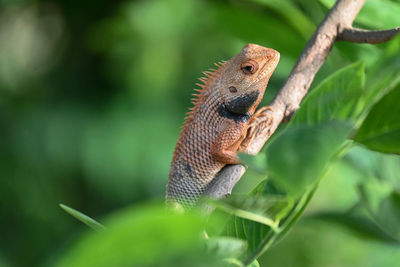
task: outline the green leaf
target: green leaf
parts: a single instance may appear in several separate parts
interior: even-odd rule
[[[228,258],[224,260],[224,262],[225,266],[230,267],[245,267],[243,263],[239,260],[235,258]]]
[[[194,213],[180,214],[167,211],[164,204],[158,205],[145,205],[124,210],[107,219],[107,229],[103,231],[86,233],[59,262],[58,266],[90,267],[127,266],[138,266],[142,267],[151,266],[220,266],[220,261],[214,256],[206,253],[204,240],[200,238],[205,222],[205,218]]]
[[[222,258],[236,258],[246,251],[247,247],[247,242],[243,240],[235,238],[229,237],[212,237],[206,240],[206,246],[208,251]]]
[[[399,177],[400,171],[400,158],[398,155],[381,153],[367,149],[366,147],[357,145],[353,147],[346,155],[344,159],[354,170],[358,172],[360,176],[360,180],[368,182],[369,179],[378,179],[384,181],[388,183],[394,188],[400,191],[400,181]]]
[[[60,207],[68,213],[91,228],[96,231],[99,231],[105,229],[105,227],[101,224],[95,220],[84,214],[78,211],[63,204],[59,204]]]
[[[382,182],[378,180],[372,180],[360,186],[360,191],[363,202],[372,217],[378,226],[385,232],[398,241],[400,241],[400,192],[394,190],[390,184]]]
[[[290,124],[291,125],[295,125],[304,124],[313,125],[335,119],[345,121],[355,122],[356,119],[360,112],[356,110],[357,104],[363,92],[364,78],[364,62],[357,62],[335,72],[320,83],[315,89],[310,92],[301,105],[301,107],[296,113]]]
[[[374,105],[356,135],[354,139],[358,142],[373,150],[388,153],[393,153],[400,154],[400,107],[399,103],[400,95],[400,83],[399,85],[382,98],[379,102]]]
[[[235,195],[228,198],[212,202],[215,207],[228,213],[238,217],[263,224],[270,227],[277,232],[279,231],[278,225],[281,218],[285,216],[288,212],[290,210],[291,204],[287,199],[282,196],[276,195],[247,196]]]
[[[229,258],[225,260],[225,263],[228,264],[227,267],[229,266],[230,267],[260,267],[260,266],[257,260],[255,260],[251,263],[245,266],[240,260],[233,258]]]
[[[225,231],[222,234],[240,239],[247,240],[247,251],[241,258],[246,259],[253,251],[257,250],[264,239],[272,230],[273,233],[277,233],[281,230],[277,227],[282,218],[286,216],[292,207],[292,203],[283,196],[282,195],[262,194],[258,191],[253,196],[243,196],[233,195],[226,199],[217,201],[213,203],[217,207],[217,211],[219,212],[223,211],[229,214],[233,215],[226,225]]]
[[[243,258],[247,264],[260,255],[287,232],[303,211],[316,187],[316,183],[331,160],[345,142],[352,128],[348,123],[336,121],[323,122],[322,124],[309,126],[303,125],[290,127],[277,137],[267,150],[267,167],[270,184],[264,182],[253,191],[253,196],[242,199],[236,196],[233,198],[217,202],[217,207],[234,216],[226,226],[226,235],[248,240],[248,249]],[[277,195],[265,194],[266,190],[271,191],[271,182],[273,192],[280,194],[285,191],[286,195]],[[301,198],[300,202],[292,209],[294,200]],[[279,226],[282,219],[282,228]]]
[[[333,157],[339,150],[345,141],[352,127],[345,123],[332,121],[318,126],[307,126],[293,127],[289,128],[279,136],[275,140],[270,146],[267,151],[267,161],[269,177],[276,186],[284,190],[290,197],[297,198],[304,193],[312,188],[321,176],[323,171]]]
[[[368,73],[366,83],[366,89],[360,101],[366,103],[367,109],[372,106],[381,98],[396,86],[400,81],[400,57],[397,56],[398,52],[396,49],[396,45],[400,47],[400,42],[396,42],[396,40],[392,40],[390,44],[393,48],[387,50],[385,54],[381,57],[379,61],[375,62],[372,69]]]
[[[253,261],[253,262],[246,266],[249,267],[260,267],[259,262],[256,260]]]

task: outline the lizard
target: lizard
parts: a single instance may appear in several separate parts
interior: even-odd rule
[[[241,49],[240,53],[228,60],[216,63],[217,68],[204,72],[205,77],[199,79],[201,83],[195,84],[199,87],[192,100],[193,106],[188,112],[174,151],[172,162],[170,167],[166,195],[166,204],[177,202],[187,210],[194,206],[198,199],[205,191],[207,187],[219,171],[227,164],[240,164],[237,152],[244,152],[256,134],[256,125],[258,120],[269,115],[265,111],[271,108],[267,106],[262,108],[255,112],[263,97],[267,84],[279,61],[280,55],[276,50],[253,44],[247,44]],[[272,117],[266,120],[271,121]]]

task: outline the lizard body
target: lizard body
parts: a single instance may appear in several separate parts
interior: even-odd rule
[[[175,149],[170,169],[166,196],[167,202],[176,201],[186,207],[191,207],[204,192],[217,173],[227,164],[240,164],[237,154],[238,151],[244,151],[255,135],[252,126],[259,116],[267,116],[263,111],[269,107],[255,111],[262,99],[268,82],[279,61],[279,53],[272,49],[253,44],[248,44],[235,56],[228,61],[216,64],[218,68],[204,73],[206,77],[200,78],[201,84],[196,84],[201,87],[193,102],[194,106],[189,111]]]

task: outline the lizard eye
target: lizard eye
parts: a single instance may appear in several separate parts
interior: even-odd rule
[[[258,69],[258,63],[252,60],[250,60],[241,64],[240,68],[243,72],[245,74],[254,74]]]

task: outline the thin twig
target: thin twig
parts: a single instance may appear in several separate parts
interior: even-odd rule
[[[385,42],[391,39],[400,31],[400,27],[394,28],[394,29],[374,31],[355,28],[350,27],[352,28],[344,28],[338,36],[336,41],[344,41],[360,43],[367,43],[376,44],[380,43]]]
[[[299,107],[302,100],[306,94],[312,82],[314,77],[326,59],[335,41],[340,40],[354,42],[359,42],[363,39],[371,43],[375,40],[381,42],[387,41],[398,33],[399,27],[393,30],[383,31],[367,31],[357,30],[351,27],[356,16],[365,2],[365,0],[338,0],[329,12],[309,41],[289,76],[271,104],[272,110],[267,112],[273,119],[273,123],[261,130],[259,135],[253,140],[248,149],[247,153],[255,155],[259,152],[265,143],[275,131],[282,121],[289,120]],[[205,192],[205,195],[214,198],[220,198],[231,194],[233,188],[245,171],[245,167],[241,165],[226,165],[218,174]]]

